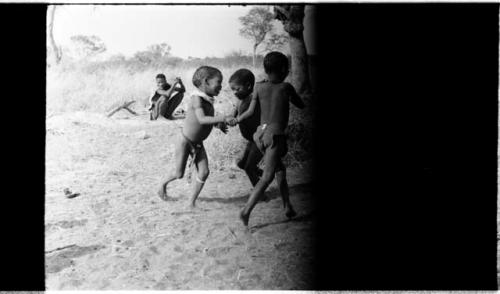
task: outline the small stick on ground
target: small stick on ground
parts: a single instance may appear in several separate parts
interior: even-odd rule
[[[106,116],[109,117],[110,117],[118,111],[122,109],[125,109],[132,113],[132,114],[137,115],[137,113],[129,109],[128,107],[136,101],[134,100],[126,102],[124,102],[124,103],[113,110]]]
[[[45,250],[46,255],[48,253],[50,253],[61,250],[72,247],[76,246],[76,244],[73,244],[69,245],[61,247],[56,248],[52,250],[46,251]]]

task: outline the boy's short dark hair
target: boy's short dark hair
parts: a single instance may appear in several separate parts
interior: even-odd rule
[[[288,59],[283,53],[275,51],[268,53],[264,58],[264,69],[266,73],[275,73],[280,72],[284,67],[288,72],[289,66]]]
[[[250,83],[253,86],[255,82],[255,76],[250,70],[243,68],[238,70],[232,74],[229,80],[229,83],[233,83],[244,84]]]
[[[156,79],[162,78],[162,79],[166,80],[166,76],[163,74],[161,73],[156,75]]]
[[[204,79],[208,79],[218,75],[222,76],[222,74],[220,70],[214,67],[208,66],[202,66],[197,69],[193,75],[192,82],[194,86],[199,87]]]

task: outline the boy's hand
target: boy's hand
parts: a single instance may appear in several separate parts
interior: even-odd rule
[[[229,125],[230,126],[235,126],[238,122],[236,118],[229,116],[228,115],[225,119],[225,123]]]
[[[227,124],[225,122],[221,122],[217,124],[217,127],[225,134],[227,134],[228,130]]]

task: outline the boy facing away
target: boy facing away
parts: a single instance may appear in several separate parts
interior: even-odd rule
[[[173,112],[181,102],[185,91],[185,88],[180,78],[176,78],[174,83],[172,86],[167,83],[165,75],[160,73],[156,77],[157,89],[154,94],[150,99],[150,106],[148,110],[150,111],[150,120],[155,120],[159,118],[165,118],[170,119]]]
[[[253,140],[253,135],[260,123],[260,108],[257,102],[253,114],[239,123],[239,127],[241,134],[247,141],[246,146],[240,158],[237,160],[236,165],[240,168],[244,170],[253,186],[257,184],[259,178],[262,174],[262,170],[258,169],[258,164],[261,160],[263,156]],[[255,77],[251,71],[247,69],[239,69],[231,75],[229,82],[229,86],[238,100],[235,108],[232,114],[235,118],[238,114],[243,114],[248,108],[250,104],[255,81]]]
[[[264,155],[264,169],[263,174],[255,186],[246,204],[239,214],[244,226],[248,226],[250,214],[254,207],[276,175],[286,215],[289,219],[297,215],[290,203],[288,185],[286,179],[286,169],[281,159],[287,152],[287,146],[285,130],[288,125],[289,113],[289,104],[290,102],[300,109],[304,108],[304,104],[292,85],[284,81],[289,72],[287,56],[279,52],[269,52],[264,59],[264,69],[268,79],[257,83],[249,106],[247,111],[237,117],[237,123],[242,122],[253,114],[258,103],[261,109],[260,124],[253,136],[254,142]]]
[[[182,135],[177,145],[175,153],[175,168],[162,183],[158,192],[160,198],[164,200],[168,200],[167,191],[167,186],[171,181],[182,178],[184,174],[188,157],[189,155],[193,158],[192,162],[195,166],[197,172],[190,201],[190,207],[194,209],[196,200],[209,174],[208,159],[203,142],[209,135],[214,125],[217,125],[225,134],[227,131],[227,123],[234,125],[236,122],[236,118],[229,116],[214,116],[214,97],[218,95],[221,89],[222,78],[222,74],[218,69],[208,66],[202,66],[195,71],[192,81],[196,89],[191,97],[191,102],[188,108],[181,134]]]

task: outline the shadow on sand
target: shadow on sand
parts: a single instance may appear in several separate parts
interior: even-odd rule
[[[202,197],[198,198],[198,201],[205,202],[215,202],[227,204],[231,204],[244,203],[248,200],[249,194],[247,194],[229,198],[217,197],[212,197],[208,198],[206,197]],[[302,183],[304,184],[299,184],[289,187],[289,192],[291,196],[298,193],[303,193],[311,191],[311,183]],[[268,199],[264,201],[266,202],[281,197],[280,193],[278,188],[273,187],[273,188],[268,189],[265,193]]]
[[[274,225],[282,224],[292,222],[304,222],[312,219],[314,215],[314,211],[301,215],[299,215],[291,219],[286,219],[284,220],[267,223],[253,226],[249,228],[251,232],[254,232],[258,230],[269,226]]]

